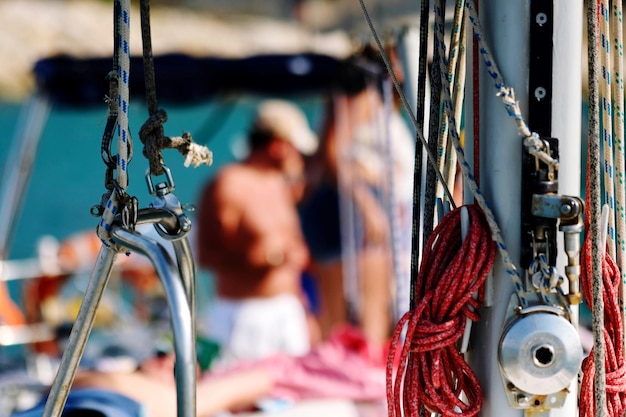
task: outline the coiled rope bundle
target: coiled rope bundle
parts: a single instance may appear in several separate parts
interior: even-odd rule
[[[402,317],[397,324],[392,338],[387,365],[387,395],[389,416],[419,416],[424,408],[446,416],[476,416],[482,406],[482,393],[475,375],[455,345],[463,335],[467,319],[478,322],[479,316],[476,310],[481,306],[483,284],[493,266],[497,247],[491,237],[491,231],[480,208],[475,205],[467,205],[453,211],[444,217],[433,232],[425,248],[415,290],[416,306]],[[462,238],[461,210],[467,210],[469,217],[467,236]],[[406,326],[406,334],[399,353],[399,348]],[[394,367],[397,363],[397,371],[394,376]],[[472,296],[476,293],[480,294],[477,299]]]
[[[604,324],[603,335],[605,350],[604,358],[606,377],[606,408],[609,416],[623,416],[626,409],[626,365],[624,359],[622,320],[618,300],[618,296],[621,278],[619,269],[615,261],[608,253],[603,256],[602,263],[602,293],[604,304]],[[580,390],[580,417],[587,417],[596,416],[594,402],[595,356],[593,350],[584,360],[582,365],[583,375]],[[589,235],[585,241],[581,261],[581,282],[584,295],[591,309],[593,309],[592,284],[591,239]]]

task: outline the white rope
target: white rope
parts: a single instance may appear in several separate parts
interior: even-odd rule
[[[617,263],[619,267],[621,278],[621,282],[619,294],[620,305],[622,309],[622,324],[626,336],[626,205],[626,201],[625,148],[624,107],[623,48],[623,17],[622,2],[616,1],[613,5],[610,22],[613,47],[612,73],[614,77],[612,85],[613,109],[613,120],[615,172],[616,204],[615,220],[617,229],[616,246]]]
[[[202,164],[211,165],[213,161],[213,157],[212,153],[206,146],[195,143],[191,143],[189,146],[188,152],[185,157],[184,166],[187,167],[192,166],[195,168]]]
[[[613,172],[614,168],[613,159],[613,124],[612,120],[613,116],[611,94],[611,80],[612,76],[611,55],[611,48],[609,22],[610,7],[608,0],[603,0],[600,4],[600,38],[601,46],[600,51],[602,71],[602,77],[600,83],[600,94],[602,121],[602,143],[604,163],[603,165],[604,189],[604,201],[609,207],[609,218],[607,234],[608,253],[614,260],[616,253],[615,208],[615,200]]]
[[[459,46],[459,53],[457,73],[455,77],[456,83],[452,97],[455,108],[455,120],[460,120],[463,114],[464,96],[466,77],[466,46],[464,41]],[[448,142],[447,151],[447,156],[450,162],[448,165],[448,171],[444,175],[448,182],[448,187],[454,190],[456,178],[457,157],[451,141],[449,130],[448,128]],[[461,29],[461,39],[465,39],[466,29],[465,18],[463,18]]]
[[[463,98],[465,70],[465,49],[463,43],[465,32],[465,20],[463,0],[457,0],[455,8],[449,55],[449,62],[447,74],[449,82],[454,85],[453,96],[453,102],[455,106],[455,119],[459,120],[461,113]],[[439,169],[444,173],[443,176],[447,182],[447,187],[453,191],[457,161],[455,150],[449,144],[448,138],[449,134],[448,120],[443,116],[440,123],[439,152]],[[438,182],[437,187],[437,198],[443,198],[443,187]]]
[[[118,136],[116,168],[117,173],[116,180],[117,187],[114,188],[104,208],[97,232],[103,244],[110,248],[117,248],[117,244],[113,240],[110,234],[110,229],[116,215],[122,208],[122,200],[128,186],[127,167],[128,163],[130,138],[128,118],[129,96],[130,50],[130,0],[120,0],[120,13],[117,17],[119,33],[114,34],[119,43],[119,50],[117,74],[119,84],[118,105]]]
[[[119,17],[118,15],[121,33],[119,49],[120,52],[118,73],[119,85],[118,108],[119,108],[118,125],[118,148],[117,171],[117,182],[121,189],[125,191],[128,186],[127,166],[128,160],[128,142],[130,142],[130,137],[128,116],[129,98],[130,53],[130,0],[121,0],[122,9]]]

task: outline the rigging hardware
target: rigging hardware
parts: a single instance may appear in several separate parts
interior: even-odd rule
[[[567,318],[563,311],[557,308],[543,305],[523,310],[512,308],[515,313],[508,321],[505,331],[500,339],[499,362],[508,402],[512,408],[542,410],[562,407],[569,392],[569,386],[576,377],[583,358],[583,351],[578,339],[577,331]]]
[[[520,264],[525,273],[526,294],[531,305],[521,308],[514,297],[510,299],[498,348],[498,361],[509,407],[540,412],[563,407],[582,363],[583,353],[571,306],[580,302],[579,273],[580,234],[583,229],[582,217],[584,205],[579,197],[559,195],[559,140],[552,137],[552,84],[553,2],[531,0],[529,76],[529,121],[534,133],[525,136],[522,142],[521,219],[521,243]],[[559,273],[556,267],[558,250],[557,237],[559,231],[564,232],[564,248],[567,256],[566,281]]]

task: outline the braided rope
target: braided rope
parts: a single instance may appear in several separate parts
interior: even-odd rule
[[[624,103],[623,50],[623,7],[621,2],[613,2],[613,7],[611,15],[611,38],[613,42],[613,68],[614,80],[612,84],[613,112],[614,121],[613,126],[614,131],[615,157],[616,218],[617,237],[616,242],[617,262],[621,275],[619,295],[622,311],[622,319],[624,327],[624,334],[626,334],[626,217],[626,177],[625,173],[626,165],[625,148],[626,144],[625,137]]]
[[[150,0],[141,0],[140,7],[142,41],[144,68],[144,77],[146,88],[146,99],[149,112],[149,118],[142,126],[139,133],[140,139],[144,145],[143,154],[149,162],[149,171],[151,175],[161,175],[165,173],[162,149],[176,148],[186,157],[184,167],[191,165],[196,167],[201,164],[212,165],[212,152],[205,146],[193,143],[192,137],[188,132],[184,132],[182,137],[165,137],[163,126],[167,119],[166,111],[158,108],[154,64],[151,39],[150,10]]]
[[[479,43],[480,47],[479,51],[484,61],[488,73],[493,80],[499,96],[503,102],[509,115],[514,118],[520,135],[525,138],[536,134],[531,133],[522,115],[512,87],[507,86],[487,45],[482,36],[483,31],[480,25],[475,6],[473,0],[467,0],[465,4],[469,14],[469,19],[474,28],[474,36]]]
[[[495,244],[489,237],[489,229],[481,209],[475,205],[468,205],[451,212],[442,219],[433,232],[425,247],[420,270],[415,287],[414,299],[418,300],[415,308],[405,313],[396,326],[390,345],[386,371],[388,416],[393,417],[422,415],[422,408],[447,416],[463,416],[468,417],[477,415],[482,405],[482,393],[476,376],[457,348],[456,343],[463,335],[468,320],[479,321],[478,311],[483,299],[482,292],[483,284],[494,263],[496,252]],[[468,233],[463,240],[462,234],[461,215],[462,210],[467,210],[469,221]],[[472,296],[476,292],[482,295],[478,299]],[[403,336],[406,340],[399,349]],[[402,335],[406,326],[406,336]],[[395,364],[397,369],[394,375]]]
[[[453,92],[453,101],[455,105],[455,119],[457,120],[461,117],[463,100],[465,71],[465,48],[462,41],[465,35],[465,21],[463,0],[456,0],[451,37],[447,74],[449,82],[454,85]],[[455,150],[449,145],[449,130],[448,121],[445,117],[440,120],[439,151],[439,168],[444,174],[449,189],[454,189],[454,175],[456,171],[457,160]],[[438,183],[437,190],[437,197],[441,198],[443,195],[442,187]]]
[[[140,129],[139,136],[144,145],[143,154],[148,159],[150,166],[150,173],[153,175],[160,175],[164,173],[163,164],[162,149],[177,149],[185,158],[184,166],[187,167],[191,165],[197,167],[202,164],[212,165],[212,152],[205,146],[194,143],[190,133],[184,132],[182,136],[178,137],[163,136],[163,125],[167,120],[167,114],[163,109],[159,109],[152,113]]]
[[[423,150],[423,146],[416,145],[414,159],[413,190],[413,203],[411,237],[411,251],[409,292],[409,308],[413,309],[415,305],[414,294],[414,286],[417,278],[419,266],[419,257],[421,253],[421,226],[420,221],[422,213],[421,207],[422,183]],[[426,77],[428,58],[428,49],[419,47],[417,83],[415,117],[414,129],[423,136],[424,132],[425,105],[426,87]],[[429,31],[429,0],[420,0],[420,7],[419,32],[419,45],[426,45],[428,41]]]
[[[600,400],[609,416],[623,416],[626,410],[626,364],[624,358],[623,335],[623,322],[618,301],[618,293],[621,282],[619,269],[616,262],[606,253],[602,258],[602,289],[604,326],[601,333],[606,353],[601,361],[604,365],[602,372],[606,373],[602,378],[605,382],[603,388],[604,394]],[[594,347],[592,352],[585,359],[582,365],[583,375],[580,388],[580,417],[589,417],[600,415],[595,413],[596,407],[593,400],[596,375],[596,356]],[[591,278],[593,274],[591,254],[592,237],[588,236],[584,244],[581,262],[581,280],[583,292],[590,305],[590,309],[594,310],[594,306],[592,294],[594,284]]]
[[[440,74],[446,72],[446,68],[440,64],[441,60],[439,56],[441,52],[436,46],[437,39],[435,35],[433,41],[432,61],[430,71],[431,80],[430,85],[430,116],[428,120],[428,149],[434,155],[438,156],[439,152],[439,129],[441,121],[445,116],[441,114],[442,86]],[[422,242],[428,241],[437,220],[435,217],[436,198],[437,186],[448,185],[441,180],[438,184],[435,178],[435,172],[441,172],[438,165],[436,166],[429,165],[426,170],[426,174],[424,182],[423,204],[422,225]],[[438,4],[445,13],[445,0],[433,0],[436,8]],[[420,45],[420,47],[426,47],[426,45]]]
[[[614,184],[613,172],[614,168],[613,161],[613,124],[612,120],[613,116],[611,94],[612,75],[611,58],[611,49],[609,35],[609,0],[602,0],[600,4],[600,41],[601,45],[600,52],[602,71],[602,75],[600,85],[600,93],[602,122],[601,126],[602,132],[602,146],[604,162],[603,167],[604,185],[604,201],[609,207],[609,218],[607,234],[608,254],[615,259],[615,251],[616,245]]]
[[[591,301],[588,301],[592,307],[592,320],[594,340],[593,356],[594,370],[594,398],[593,402],[596,416],[603,417],[607,415],[606,400],[606,374],[605,361],[604,319],[603,280],[602,273],[603,266],[601,236],[601,208],[600,152],[599,89],[598,80],[600,75],[599,54],[599,39],[598,2],[594,0],[588,0],[587,5],[588,59],[589,63],[588,74],[589,91],[588,96],[589,114],[587,174],[586,192],[587,206],[587,215],[585,220],[589,243],[584,245],[580,255],[583,260],[590,256],[589,273],[585,275],[591,280]],[[585,254],[586,250],[590,251],[590,255]],[[584,279],[581,273],[581,282]]]
[[[539,289],[539,296],[542,302],[547,305],[554,304],[550,295],[556,292],[561,298],[561,306],[568,305],[565,295],[561,286],[561,279],[557,269],[557,268],[549,264],[546,254],[541,253],[532,260],[528,268],[528,274],[532,277],[532,281]]]
[[[125,191],[128,186],[128,175],[127,171],[128,155],[128,144],[130,141],[129,120],[128,116],[130,89],[129,91],[130,63],[130,0],[122,0],[122,9],[119,17],[121,30],[118,75],[119,82],[118,107],[119,111],[118,118],[118,132],[117,181],[119,186]]]
[[[127,201],[126,189],[128,185],[127,165],[129,161],[131,142],[128,123],[129,91],[130,57],[130,0],[117,0],[115,9],[118,13],[115,26],[115,41],[117,45],[115,59],[117,63],[118,97],[109,99],[117,99],[117,117],[118,137],[116,163],[117,176],[115,182],[115,186],[112,190],[108,200],[104,206],[100,222],[97,229],[97,233],[104,245],[111,248],[121,249],[113,240],[110,234],[110,229],[115,217],[125,205]]]
[[[456,77],[456,83],[452,97],[455,104],[455,120],[460,120],[463,114],[465,85],[466,81],[466,52],[467,54],[465,42],[460,42],[459,49],[458,67]],[[448,164],[448,172],[444,175],[448,182],[448,186],[453,189],[456,181],[457,157],[456,153],[451,143],[449,128],[446,127],[447,131],[448,143],[446,153],[447,157],[450,161]],[[461,23],[461,39],[465,39],[466,33],[466,19],[464,18]]]
[[[523,144],[527,147],[530,153],[536,157],[542,159],[545,163],[554,168],[558,168],[558,162],[550,157],[545,151],[543,143],[536,132],[531,132],[524,120],[521,110],[515,96],[514,89],[506,85],[488,46],[482,36],[482,31],[473,0],[467,0],[466,5],[469,12],[469,19],[474,28],[474,37],[478,40],[480,47],[479,51],[483,59],[489,75],[493,80],[496,88],[498,91],[497,95],[501,98],[507,112],[515,121],[519,135],[524,138]]]

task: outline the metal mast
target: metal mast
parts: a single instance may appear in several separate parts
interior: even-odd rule
[[[552,0],[552,16],[533,13],[532,0],[518,1],[480,0],[479,5],[480,18],[484,31],[483,36],[489,44],[506,83],[513,87],[524,115],[529,115],[529,106],[536,105],[543,95],[542,90],[529,91],[530,62],[531,58],[530,32],[534,23],[551,24],[553,28],[552,74],[545,88],[551,97],[550,115],[551,123],[549,136],[559,140],[559,195],[580,196],[581,85],[582,21],[582,0]],[[475,133],[479,132],[480,146],[479,155],[472,155],[480,161],[480,186],[496,216],[511,255],[518,263],[522,256],[521,208],[523,204],[521,185],[522,160],[521,141],[514,122],[508,115],[482,62],[475,62],[475,55],[468,53],[468,69],[478,65],[480,77],[477,84],[468,79],[466,101],[466,148],[469,156]],[[474,324],[472,347],[467,359],[479,378],[483,390],[484,400],[481,415],[503,417],[528,415],[539,416],[575,416],[577,403],[576,377],[562,406],[554,407],[548,404],[542,409],[523,402],[533,397],[516,396],[518,408],[511,407],[511,390],[506,388],[501,373],[500,352],[505,320],[510,314],[510,301],[514,292],[512,281],[506,274],[501,261],[497,259],[490,285],[493,292],[493,304],[481,309],[481,321]],[[558,245],[557,269],[563,277],[567,261],[563,248],[563,233],[558,232]],[[477,92],[480,105],[477,109],[472,108],[472,97]],[[576,321],[577,309],[573,308],[572,321]],[[468,51],[472,47],[468,36]]]

